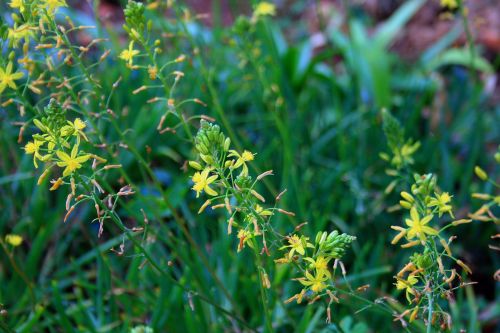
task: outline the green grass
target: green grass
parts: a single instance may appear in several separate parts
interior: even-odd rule
[[[79,24],[100,26],[87,33],[108,39],[81,59],[87,67],[107,49],[113,50],[108,60],[89,71],[100,83],[98,90],[86,81],[62,92],[75,100],[79,91],[96,89],[96,94],[104,96],[116,117],[104,112],[101,118],[85,118],[93,123],[90,134],[95,142],[109,145],[94,151],[124,168],[107,172],[99,182],[109,193],[131,183],[137,194],[122,199],[116,211],[126,227],[145,227],[145,231],[130,238],[110,220],[106,220],[102,238],[98,238],[94,204],[82,203],[63,224],[67,189],[50,192],[48,181],[36,186],[41,170],[34,170],[32,160],[21,149],[35,129],[27,126],[22,143],[17,143],[19,127],[13,122],[29,120],[48,103],[49,95],[24,94],[27,115],[22,118],[14,105],[0,108],[0,236],[15,233],[25,238],[21,247],[2,246],[0,261],[0,304],[6,312],[2,317],[0,329],[9,332],[129,332],[133,326],[148,325],[158,332],[201,332],[264,331],[264,314],[259,293],[259,278],[254,257],[248,249],[237,253],[238,238],[226,234],[226,216],[210,209],[200,215],[195,214],[204,200],[196,200],[188,177],[193,173],[181,170],[182,164],[196,155],[188,136],[195,134],[198,121],[191,122],[190,128],[161,134],[155,129],[166,110],[165,103],[146,103],[153,97],[198,98],[206,104],[186,103],[180,111],[185,117],[206,115],[216,120],[239,150],[248,149],[257,154],[250,171],[255,175],[273,169],[275,176],[266,178],[259,191],[270,199],[286,188],[280,207],[296,212],[296,218],[278,214],[272,224],[283,234],[292,232],[297,224],[308,221],[302,232],[313,238],[318,230],[339,230],[359,237],[345,257],[349,283],[355,287],[370,284],[367,292],[342,295],[340,304],[332,305],[332,323],[326,324],[326,301],[308,305],[284,304],[284,300],[299,291],[292,270],[274,265],[272,258],[262,257],[273,287],[266,292],[274,331],[279,332],[379,332],[402,329],[389,312],[366,300],[381,302],[385,296],[398,298],[399,303],[389,303],[399,313],[406,307],[404,296],[395,290],[393,278],[411,252],[389,245],[393,235],[388,226],[400,223],[401,214],[386,211],[400,200],[397,193],[383,193],[392,178],[385,174],[386,164],[378,155],[387,150],[380,109],[387,108],[402,122],[407,134],[423,143],[415,158],[415,170],[437,174],[442,189],[454,194],[454,204],[461,217],[479,207],[470,197],[471,192],[495,192],[493,187],[478,180],[472,170],[478,164],[492,174],[499,171],[492,158],[499,140],[500,107],[492,103],[480,76],[499,70],[466,50],[450,49],[460,34],[452,31],[410,63],[389,50],[395,36],[425,1],[407,1],[372,36],[365,16],[354,9],[344,20],[345,28],[325,28],[326,46],[314,51],[304,22],[290,21],[285,14],[261,20],[250,29],[242,20],[227,28],[217,20],[211,29],[195,21],[183,21],[180,8],[170,13],[173,21],[147,10],[155,34],[168,33],[174,37],[162,37],[163,50],[158,62],[164,63],[186,53],[188,61],[172,65],[167,72],[180,69],[185,74],[172,92],[153,88],[133,95],[131,91],[151,82],[144,71],[131,71],[117,57],[126,46],[122,29],[111,29],[70,8],[63,12]],[[456,332],[463,328],[470,332],[499,328],[498,283],[491,277],[500,264],[496,251],[487,248],[498,229],[493,223],[473,223],[457,228],[456,255],[471,264],[477,284],[457,291],[451,311]],[[71,116],[86,117],[104,109],[94,97],[72,104]],[[83,77],[77,60],[74,66],[63,66],[54,76]],[[221,20],[220,1],[213,1],[214,19]],[[426,331],[421,321],[407,328],[413,332]],[[175,126],[179,120],[171,113],[163,126]],[[298,13],[309,4],[297,2]],[[269,247],[276,253],[281,244],[273,243]],[[339,287],[348,289],[343,279],[338,279]],[[124,244],[124,255],[116,255],[119,247]],[[457,18],[458,31],[462,31],[461,19]],[[291,25],[300,32],[291,35]],[[137,62],[149,64],[145,56]],[[169,87],[175,76],[167,76]],[[145,225],[141,208],[149,221]],[[237,3],[233,13],[240,15]]]

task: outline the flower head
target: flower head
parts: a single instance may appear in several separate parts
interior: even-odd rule
[[[23,239],[20,235],[14,234],[9,234],[5,236],[5,241],[9,244],[15,247],[16,247],[22,244]]]
[[[457,8],[458,6],[457,1],[455,0],[441,0],[441,5],[444,9],[445,8],[452,10]]]
[[[433,219],[433,215],[427,215],[421,219],[415,207],[412,207],[410,211],[410,219],[406,219],[406,223],[409,228],[407,234],[408,239],[412,239],[418,237],[422,241],[426,241],[426,235],[437,235],[438,231],[426,225]]]
[[[445,193],[439,194],[435,193],[435,197],[430,200],[428,204],[428,207],[437,207],[439,216],[440,217],[445,213],[449,213],[451,217],[453,217],[452,206],[448,204],[451,202],[451,197],[448,192],[443,192]]]
[[[59,7],[67,7],[67,4],[65,0],[43,0],[43,1],[40,5],[40,6],[48,11],[51,15],[55,13]]]
[[[192,177],[192,181],[194,182],[194,186],[192,188],[196,193],[196,197],[198,198],[200,193],[203,191],[209,195],[214,196],[216,196],[218,193],[209,186],[209,185],[215,181],[218,177],[217,175],[213,175],[209,177],[209,172],[212,170],[209,168],[207,168],[200,172],[196,172]]]
[[[7,86],[13,89],[16,89],[17,87],[15,83],[15,80],[22,78],[24,74],[22,72],[18,72],[12,73],[12,69],[13,65],[10,61],[5,68],[6,69],[0,68],[0,94],[4,91]]]
[[[415,295],[415,290],[413,289],[413,285],[415,285],[418,281],[417,277],[416,277],[412,274],[410,274],[406,280],[401,278],[397,277],[396,288],[399,290],[405,290],[406,292],[406,297],[409,302],[411,302],[410,297],[410,295]]]
[[[33,142],[29,142],[24,146],[25,153],[30,155],[33,154],[33,162],[35,167],[38,168],[37,159],[42,159],[42,157],[39,151],[44,142],[35,139]]]
[[[69,121],[68,120],[67,125],[63,126],[60,131],[62,136],[65,137],[65,136],[74,135],[83,137],[84,139],[88,141],[88,140],[83,130],[86,126],[85,122],[80,119],[81,118],[76,118],[73,122]]]
[[[308,247],[314,247],[312,244],[308,242],[309,238],[304,236],[299,237],[298,235],[293,235],[290,237],[288,237],[288,241],[289,245],[284,246],[279,249],[290,248],[290,250],[288,256],[290,258],[292,258],[295,252],[299,253],[300,255],[304,255],[305,253],[305,249]]]
[[[134,42],[132,40],[129,44],[129,45],[128,49],[122,51],[120,54],[119,58],[123,59],[123,60],[127,61],[127,65],[128,67],[132,67],[133,61],[133,57],[140,53],[139,52],[138,50],[133,49]]]
[[[69,155],[63,151],[57,150],[56,154],[60,160],[57,164],[60,167],[65,167],[63,173],[63,177],[68,176],[76,170],[82,167],[82,163],[86,162],[92,155],[88,154],[78,156],[78,145],[74,145],[72,149],[71,154]]]
[[[13,9],[19,9],[22,13],[25,9],[24,0],[11,0],[11,3],[10,1],[9,6]]]
[[[317,274],[320,275],[324,275],[328,277],[328,279],[331,275],[328,269],[328,263],[330,260],[330,258],[326,258],[323,256],[319,256],[315,259],[309,258],[305,258],[303,259],[310,262],[310,266],[308,266],[312,269],[315,269]]]
[[[317,271],[315,275],[313,275],[307,271],[305,273],[305,278],[301,278],[297,279],[299,282],[305,286],[310,288],[314,293],[320,292],[328,286],[324,283],[328,278],[326,275],[322,274]]]
[[[231,166],[232,169],[236,169],[242,166],[242,170],[241,175],[244,176],[248,175],[248,168],[246,164],[246,162],[248,162],[254,160],[254,156],[251,152],[246,150],[241,154],[234,150],[230,150],[228,156],[229,157],[235,157],[237,158],[235,163]]]
[[[261,216],[266,217],[264,216],[269,216],[273,215],[272,211],[265,209],[261,206],[259,204],[255,204],[254,208],[256,213]]]
[[[274,16],[276,13],[276,7],[274,4],[267,2],[263,1],[265,2],[261,2],[256,6],[253,14],[256,18],[264,16]]]

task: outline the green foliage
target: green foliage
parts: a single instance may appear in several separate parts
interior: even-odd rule
[[[286,9],[278,7],[276,16],[254,17],[243,2],[228,1],[234,23],[222,22],[221,2],[215,0],[209,27],[187,7],[168,1],[124,2],[124,31],[70,6],[58,8],[52,25],[41,12],[12,10],[9,0],[0,3],[3,13],[17,13],[0,17],[1,70],[13,63],[13,72],[25,75],[0,94],[0,276],[0,330],[19,332],[129,332],[133,331],[182,332],[265,331],[265,315],[276,332],[384,332],[404,329],[393,315],[404,313],[408,300],[394,286],[395,269],[406,264],[411,253],[392,247],[390,225],[402,223],[397,193],[405,189],[416,197],[452,193],[456,219],[467,218],[467,211],[483,222],[461,225],[453,255],[470,263],[476,284],[457,289],[451,313],[454,331],[478,332],[494,326],[500,314],[493,276],[500,262],[488,246],[498,231],[492,216],[498,216],[498,195],[493,184],[499,167],[494,162],[499,136],[500,111],[477,71],[487,74],[498,70],[498,62],[487,63],[478,50],[453,49],[463,30],[459,15],[454,29],[410,62],[393,53],[391,46],[401,29],[426,2],[415,0],[407,1],[378,27],[353,3],[346,13],[336,11],[321,17],[319,38],[312,40],[308,20],[290,19],[304,16],[311,4],[300,0]],[[207,206],[203,214],[196,215],[203,201],[195,198],[187,166],[206,166],[228,152],[230,143],[240,155],[247,148],[256,154],[246,175],[236,171],[230,188],[261,193],[272,212],[277,203],[296,215],[276,214],[265,225],[280,234],[266,243],[271,254],[288,245],[283,239],[297,233],[311,236],[310,261],[299,262],[312,274],[321,253],[341,260],[347,275],[334,275],[334,259],[327,263],[335,298],[327,294],[312,304],[283,304],[287,298],[302,291],[305,273],[294,265],[277,265],[262,249],[262,239],[254,236],[258,257],[249,249],[237,252],[241,239],[227,234],[229,215],[224,209]],[[71,207],[79,193],[87,195],[66,219],[69,186],[51,192],[48,182],[62,174],[58,168],[40,185],[36,184],[43,171],[35,169],[23,146],[41,133],[34,119],[56,130],[79,117],[87,123],[85,149],[109,160],[103,165],[88,159],[86,176],[71,199]],[[33,26],[32,36],[19,38],[15,51],[8,30],[25,24]],[[429,269],[429,255],[423,251],[410,259],[418,268]],[[427,330],[420,317],[405,328],[412,333]],[[133,42],[133,62],[119,57]],[[477,164],[486,172],[486,182],[473,175]],[[6,235],[21,235],[22,243],[15,247]],[[248,212],[263,201],[251,195]],[[273,170],[274,176],[255,181],[265,170]],[[239,226],[253,226],[253,221],[235,218]],[[439,176],[426,175],[414,178],[413,169]],[[271,287],[261,292],[259,287],[268,282]],[[443,224],[453,218],[444,212]],[[437,217],[440,206],[430,206]],[[304,296],[315,298],[309,287]],[[414,189],[402,184],[415,181]],[[44,1],[30,1],[34,8]],[[38,30],[45,23],[45,34]]]

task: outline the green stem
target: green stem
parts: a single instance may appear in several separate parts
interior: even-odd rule
[[[265,269],[263,268],[262,259],[258,251],[258,247],[256,242],[254,238],[252,238],[253,249],[252,249],[255,255],[257,262],[257,266],[259,274],[259,278],[258,285],[259,283],[261,302],[263,307],[265,324],[265,328],[264,332],[268,332],[269,333],[273,332],[272,323],[271,313],[268,305],[268,301],[266,292],[264,288],[264,281],[269,278],[264,276]]]
[[[167,206],[171,211],[175,221],[190,244],[197,253],[209,273],[231,304],[233,308],[238,309],[236,303],[230,294],[209,264],[208,260],[194,240],[180,215],[177,212],[163,190],[161,184],[152,170],[144,159],[133,146],[128,144],[128,141],[120,130],[118,125],[112,117],[110,121],[122,140],[128,145],[129,149],[149,175],[158,191],[162,194],[162,197]],[[97,100],[101,94],[101,88],[93,80],[88,70],[83,63],[72,47],[72,45],[65,33],[61,33],[57,28],[55,22],[51,21],[52,27],[56,33],[68,47],[74,60],[77,62],[78,66],[95,92]],[[191,133],[183,116],[180,117],[186,130],[188,136],[192,137]],[[166,90],[168,93],[168,89],[164,86]]]
[[[431,333],[432,331],[432,324],[433,306],[433,296],[432,291],[427,294],[428,302],[428,316],[427,321],[428,321],[427,325],[427,329],[426,331],[427,333]]]
[[[94,201],[109,215],[116,226],[124,233],[128,240],[130,240],[146,259],[160,274],[168,279],[175,285],[180,288],[189,293],[193,292],[180,283],[174,278],[155,261],[152,256],[134,236],[132,232],[127,228],[124,225],[118,215],[114,212],[110,211],[106,204],[92,190],[87,183],[83,181],[79,175],[75,175],[79,184],[81,184],[87,192],[91,193]],[[236,320],[248,328],[251,328],[246,322],[237,315],[225,309],[211,301],[209,298],[198,292],[194,294],[202,300],[211,305],[218,310],[227,315],[227,316]]]

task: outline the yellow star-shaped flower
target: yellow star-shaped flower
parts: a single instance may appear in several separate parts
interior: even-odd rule
[[[451,202],[451,196],[446,192],[445,192],[441,194],[435,193],[435,197],[430,200],[428,204],[428,207],[437,207],[439,216],[440,217],[445,213],[449,213],[451,217],[453,217],[452,206],[448,204]]]
[[[56,154],[60,160],[57,164],[60,167],[65,167],[63,174],[63,178],[71,174],[76,170],[82,167],[82,164],[88,160],[92,156],[89,154],[78,156],[78,145],[75,145],[72,150],[70,155],[69,155],[63,151],[56,151]]]
[[[405,279],[397,278],[396,287],[399,290],[405,290],[406,292],[406,297],[409,302],[411,302],[410,297],[410,295],[415,295],[415,291],[414,291],[413,287],[418,281],[417,277],[413,276],[415,275],[410,274],[406,280]]]
[[[199,197],[199,194],[203,191],[209,195],[214,196],[216,196],[218,193],[209,186],[212,183],[219,177],[216,175],[209,176],[210,169],[206,168],[201,172],[196,172],[192,177],[192,181],[194,182],[194,186],[191,188],[197,193],[196,197]]]
[[[138,50],[133,49],[134,42],[132,40],[129,44],[129,45],[128,49],[122,51],[120,54],[119,58],[123,59],[123,60],[127,61],[127,63],[128,67],[132,67],[133,61],[133,57],[140,53],[139,52]]]
[[[327,286],[324,282],[329,278],[323,274],[320,274],[318,271],[314,276],[306,270],[305,274],[305,278],[301,278],[297,280],[305,286],[310,288],[312,291],[316,293],[321,291],[327,287]]]
[[[12,73],[13,63],[9,62],[6,67],[5,69],[1,68],[0,69],[0,94],[8,87],[15,89],[17,88],[15,81],[23,77],[24,74],[22,72],[18,72]]]
[[[416,208],[412,207],[410,211],[410,219],[406,219],[405,222],[409,228],[407,234],[408,239],[412,239],[418,237],[422,241],[426,241],[426,235],[437,235],[438,231],[426,225],[433,219],[433,215],[428,215],[421,218],[420,217]]]
[[[89,141],[88,140],[83,130],[86,126],[85,122],[80,119],[81,118],[76,118],[73,122],[69,121],[67,122],[68,124],[62,127],[61,130],[61,134],[63,137],[71,135],[82,136],[85,140]]]

